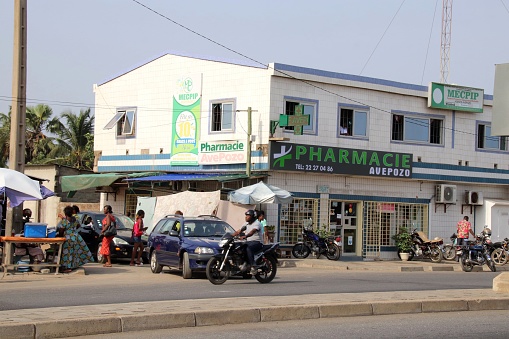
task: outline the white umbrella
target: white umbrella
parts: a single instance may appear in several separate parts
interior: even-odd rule
[[[19,205],[24,201],[29,200],[39,200],[43,199],[39,182],[30,178],[23,173],[13,170],[2,168],[0,168],[0,194],[4,194],[10,201],[12,207],[15,207]]]
[[[253,204],[276,203],[276,204],[283,203],[290,203],[293,199],[291,193],[283,189],[270,185],[266,184],[262,181],[259,183],[241,188],[229,193],[228,200],[235,203],[244,204]]]

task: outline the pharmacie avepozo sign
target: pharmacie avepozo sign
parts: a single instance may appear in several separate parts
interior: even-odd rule
[[[384,177],[395,177],[412,178],[412,154],[355,149],[310,145],[297,144],[276,142],[272,142],[270,149],[270,169],[275,170],[283,170],[287,171],[338,174]]]
[[[482,89],[471,88],[453,85],[436,83],[431,82],[429,86],[428,97],[428,107],[460,111],[464,111],[476,113],[483,113],[484,97],[484,90]]]
[[[247,159],[247,147],[245,141],[235,140],[237,141],[228,141],[206,142],[200,142],[200,149],[198,159],[200,165],[234,164],[242,163],[246,163]]]

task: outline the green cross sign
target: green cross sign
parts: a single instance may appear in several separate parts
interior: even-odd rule
[[[296,105],[295,108],[295,114],[293,115],[280,114],[279,124],[281,127],[294,126],[294,135],[303,135],[303,126],[306,126],[310,124],[310,115],[304,115],[304,105]]]

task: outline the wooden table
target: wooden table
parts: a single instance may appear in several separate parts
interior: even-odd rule
[[[62,244],[66,241],[66,237],[50,238],[30,238],[10,236],[0,236],[0,242],[13,244],[12,243],[39,244],[58,244],[58,249],[56,258],[54,258],[54,263],[28,264],[15,264],[3,262],[2,261],[3,273],[2,279],[7,272],[8,268],[15,268],[19,266],[38,267],[56,267],[56,273],[54,274],[59,274],[60,258],[62,250]],[[8,257],[5,253],[4,258]]]

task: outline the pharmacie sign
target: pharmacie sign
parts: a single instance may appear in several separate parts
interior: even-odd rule
[[[228,141],[206,142],[200,142],[200,149],[198,157],[200,165],[229,164],[246,163],[247,155],[247,149],[246,142],[237,140],[238,141]]]
[[[482,89],[471,88],[445,84],[435,83],[431,82],[429,86],[428,97],[428,107],[443,109],[481,113],[483,112],[483,106],[484,90]]]
[[[270,169],[275,170],[322,173],[355,175],[364,176],[387,177],[395,177],[412,178],[412,154],[344,148],[322,146],[272,142],[270,149]]]

